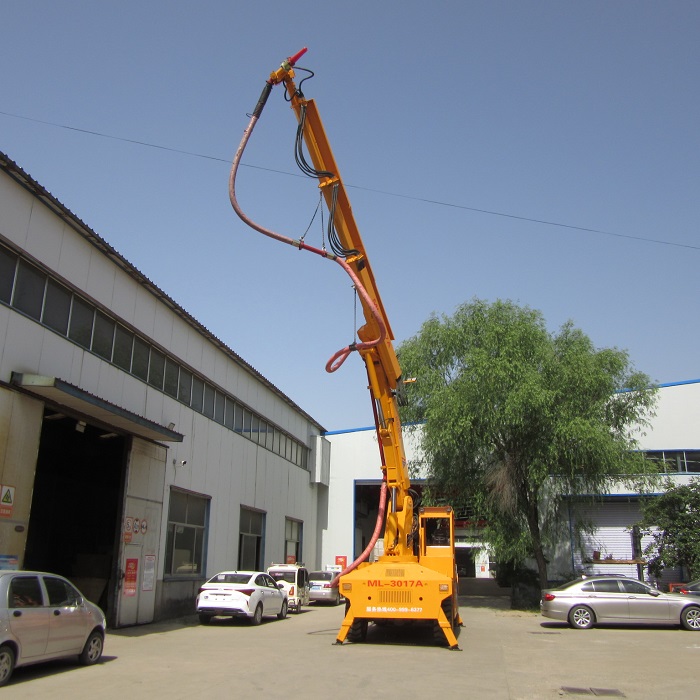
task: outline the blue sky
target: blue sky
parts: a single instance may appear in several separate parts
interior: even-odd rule
[[[700,72],[700,4],[694,1],[638,2],[443,2],[241,2],[217,0],[101,3],[84,0],[10,2],[1,2],[0,148],[187,310],[331,431],[373,423],[363,367],[356,355],[332,376],[323,371],[327,357],[351,340],[355,326],[351,288],[337,266],[273,242],[248,229],[233,213],[226,194],[229,164],[268,74],[287,56],[309,47],[300,64],[317,75],[304,84],[305,95],[316,100],[350,198],[397,342],[414,335],[431,313],[449,314],[470,298],[510,299],[541,311],[553,332],[569,318],[599,346],[627,349],[635,366],[659,383],[699,378],[700,150],[698,76]],[[293,158],[295,120],[278,87],[273,93],[245,154],[237,191],[242,205],[259,223],[296,238],[307,229],[318,199],[315,183],[299,176]],[[320,225],[313,224],[306,241],[320,245]]]

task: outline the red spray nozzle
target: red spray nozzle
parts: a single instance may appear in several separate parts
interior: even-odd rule
[[[287,58],[287,62],[292,66],[294,66],[297,61],[308,51],[307,47],[304,47],[298,52],[294,55],[290,57]]]

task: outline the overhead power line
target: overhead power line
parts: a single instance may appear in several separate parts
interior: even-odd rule
[[[457,209],[560,228],[656,244],[695,250],[700,250],[700,246],[613,232],[604,230],[528,217],[448,202],[387,191],[345,183],[346,187],[382,195],[401,198],[433,205]],[[213,156],[161,145],[139,140],[116,136],[96,131],[71,126],[2,111],[1,115],[95,136],[185,155],[225,163],[230,163],[232,159]],[[296,173],[260,166],[245,164],[241,166],[294,177],[303,177]]]

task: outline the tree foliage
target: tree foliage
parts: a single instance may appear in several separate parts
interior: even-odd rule
[[[686,484],[676,485],[669,481],[663,494],[643,501],[640,527],[644,533],[652,535],[652,540],[645,548],[644,553],[647,558],[649,572],[653,575],[660,576],[663,568],[684,567],[692,580],[700,577],[700,480],[692,479]]]
[[[556,334],[550,333],[540,312],[505,301],[490,303],[477,299],[460,306],[452,317],[431,317],[416,335],[399,346],[399,357],[405,376],[417,378],[407,391],[407,404],[402,411],[402,420],[422,423],[422,445],[427,469],[435,488],[453,502],[469,502],[488,519],[487,535],[499,556],[521,560],[534,555],[542,586],[547,581],[546,550],[557,538],[556,527],[562,494],[600,494],[621,477],[643,474],[654,469],[635,451],[637,434],[631,428],[644,429],[656,401],[647,376],[632,369],[627,353],[616,349],[595,349],[590,339],[568,321]]]

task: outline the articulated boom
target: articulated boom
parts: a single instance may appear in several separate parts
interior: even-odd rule
[[[457,580],[454,551],[454,519],[451,507],[414,509],[398,411],[398,397],[402,384],[400,367],[393,345],[394,338],[352,210],[347,194],[314,101],[305,98],[295,83],[293,65],[306,52],[304,48],[270,75],[235,158],[230,187],[232,204],[239,215],[247,221],[235,201],[234,184],[239,157],[273,86],[283,84],[297,118],[300,133],[311,160],[312,167],[301,157],[304,172],[318,178],[319,186],[331,216],[338,243],[331,253],[276,234],[251,223],[260,232],[284,242],[339,262],[354,281],[362,306],[365,323],[357,332],[360,342],[337,353],[326,366],[329,371],[337,369],[350,351],[357,350],[364,361],[374,412],[384,479],[388,493],[384,526],[384,554],[374,563],[356,562],[339,575],[341,591],[348,601],[345,617],[336,642],[363,640],[370,620],[380,624],[399,620],[432,622],[437,640],[457,649],[456,629],[461,623],[457,602]]]

